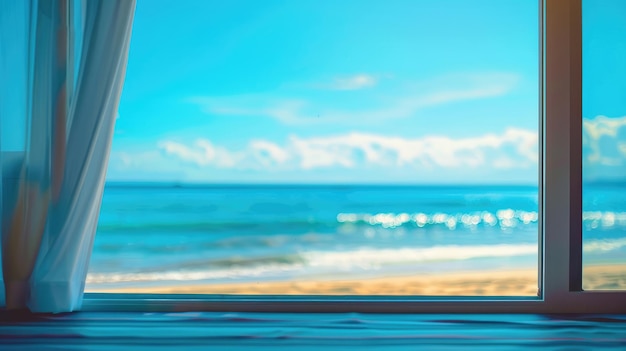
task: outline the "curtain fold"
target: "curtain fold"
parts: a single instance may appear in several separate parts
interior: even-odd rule
[[[31,3],[3,2],[0,31],[16,31],[20,26],[29,30],[28,34],[17,39],[28,43],[7,44],[0,47],[0,66],[3,79],[0,101],[12,101],[0,110],[0,129],[2,133],[0,163],[2,167],[2,264],[7,308],[27,308],[39,312],[62,312],[80,309],[87,271],[97,224],[114,124],[124,79],[135,4],[134,0],[40,0]],[[27,59],[26,68],[17,73],[10,73],[17,63],[10,57],[17,48]],[[20,131],[23,137],[13,136],[5,129],[17,120]],[[8,23],[3,20],[17,14],[27,23]],[[23,84],[22,91],[13,90],[13,84]],[[13,96],[22,96],[23,107]]]

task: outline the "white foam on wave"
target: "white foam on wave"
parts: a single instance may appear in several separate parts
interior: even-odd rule
[[[583,223],[585,223],[587,229],[591,229],[602,228],[606,229],[616,227],[626,227],[626,212],[600,211],[587,211],[583,213]]]
[[[456,229],[459,225],[471,228],[481,225],[493,227],[497,225],[504,229],[510,229],[522,225],[537,224],[539,217],[538,211],[513,210],[509,209],[500,209],[494,212],[482,211],[463,213],[445,213],[441,212],[431,213],[373,213],[339,213],[336,217],[337,222],[348,224],[364,223],[374,226],[381,226],[385,228],[394,228],[409,224],[421,227],[432,225],[443,225],[452,230]],[[583,221],[589,231],[598,228],[608,229],[616,227],[626,227],[626,212],[600,211],[585,211],[583,215]]]
[[[362,248],[357,250],[332,252],[324,251],[315,251],[305,252],[301,254],[310,267],[335,267],[342,270],[354,268],[379,268],[386,265],[443,261],[465,260],[477,258],[500,257],[506,257],[537,254],[537,244],[500,244],[498,245],[483,245],[461,246],[452,245],[423,248],[407,248],[385,249]]]
[[[87,284],[112,283],[135,282],[166,281],[190,281],[213,280],[232,278],[249,278],[273,275],[287,274],[298,271],[304,267],[302,264],[296,263],[290,264],[274,264],[243,268],[239,267],[235,267],[227,269],[195,271],[174,271],[152,272],[122,273],[124,272],[106,273],[89,273],[86,280]]]
[[[385,249],[365,248],[343,251],[303,251],[298,254],[304,261],[284,264],[267,264],[250,267],[235,267],[224,269],[210,270],[210,264],[208,270],[196,271],[183,271],[147,272],[127,273],[123,272],[111,273],[90,273],[87,278],[87,283],[95,284],[104,283],[110,283],[162,281],[188,281],[213,280],[235,278],[250,278],[266,276],[276,276],[321,270],[326,271],[345,271],[379,269],[385,265],[419,263],[423,262],[460,260],[484,257],[500,257],[537,254],[537,244],[507,245],[457,246],[441,246],[426,248],[407,248]]]
[[[362,270],[377,270],[394,265],[427,264],[431,262],[460,261],[473,259],[538,255],[538,245],[531,243],[522,244],[471,245],[467,246],[451,245],[420,248],[391,248],[387,249],[365,248],[342,251],[303,251],[299,253],[303,262],[265,264],[249,267],[234,266],[226,269],[219,269],[211,270],[208,264],[206,270],[179,270],[173,271],[129,273],[125,272],[105,273],[89,273],[87,279],[87,284],[169,281],[193,281],[282,276],[318,271],[333,272],[348,272]],[[615,239],[602,239],[586,240],[582,246],[585,253],[604,253],[626,247],[626,237]]]
[[[503,228],[513,228],[520,224],[527,224],[536,223],[539,217],[537,211],[527,211],[508,209],[502,209],[495,212],[483,211],[467,213],[445,213],[441,212],[431,213],[378,213],[374,214],[362,213],[339,213],[336,218],[339,223],[365,223],[376,226],[380,225],[384,228],[393,228],[408,224],[412,224],[418,227],[424,227],[430,225],[444,225],[452,230],[456,228],[458,224],[466,227],[475,227],[479,225],[494,226],[499,225]]]
[[[592,253],[599,252],[605,252],[609,251],[618,250],[626,246],[626,238],[621,238],[617,239],[600,239],[585,241],[583,244],[583,251]]]

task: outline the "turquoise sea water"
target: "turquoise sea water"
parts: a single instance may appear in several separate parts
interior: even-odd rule
[[[114,183],[106,186],[87,284],[88,290],[114,286],[140,286],[235,281],[259,281],[316,278],[372,277],[407,273],[435,274],[439,272],[537,267],[538,227],[538,190],[532,186],[366,186],[314,185],[210,185],[130,184]],[[586,187],[585,204],[585,260],[593,262],[622,260],[626,243],[626,202],[618,185]]]

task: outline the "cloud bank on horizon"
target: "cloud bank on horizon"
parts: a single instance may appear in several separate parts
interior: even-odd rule
[[[353,132],[341,135],[309,138],[301,138],[292,134],[283,145],[260,139],[250,141],[243,150],[229,150],[214,144],[208,139],[201,138],[190,144],[167,140],[160,142],[157,147],[164,152],[164,157],[173,157],[192,165],[203,167],[253,169],[272,171],[291,169],[310,170],[335,167],[348,168],[387,167],[411,167],[417,169],[482,167],[509,168],[528,168],[537,163],[537,132],[511,128],[500,134],[488,134],[471,138],[454,139],[444,136],[429,136],[421,138],[407,139],[399,137]]]
[[[299,173],[342,169],[352,171],[357,182],[361,172],[385,170],[377,181],[391,181],[395,179],[411,182],[436,182],[436,173],[444,175],[451,171],[461,172],[472,179],[472,174],[506,174],[510,171],[527,171],[536,173],[538,169],[538,131],[512,128],[497,134],[490,133],[468,138],[452,138],[441,135],[431,135],[412,139],[400,137],[357,132],[307,138],[291,135],[280,143],[259,138],[251,140],[240,149],[232,149],[213,143],[210,138],[199,137],[194,140],[161,140],[149,151],[133,152],[118,151],[111,155],[112,168],[132,174],[137,171],[156,171],[163,168],[176,167],[179,180],[199,182],[212,179],[211,172],[220,171],[252,171],[256,174],[274,175],[281,172]],[[599,116],[591,119],[583,119],[583,162],[587,179],[613,179],[608,175],[615,174],[618,180],[621,174],[626,174],[626,116],[614,118]],[[239,181],[254,182],[254,176],[250,177],[250,173],[242,173]],[[332,177],[319,177],[318,181],[327,182],[332,181]]]

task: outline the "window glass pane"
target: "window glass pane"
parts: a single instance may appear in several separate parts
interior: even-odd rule
[[[621,0],[584,0],[583,5],[583,209],[583,289],[626,289],[626,41],[626,2]]]
[[[172,6],[156,1],[137,3],[129,65],[114,138],[100,220],[87,283],[87,291],[282,294],[537,295],[538,139],[538,3],[526,0],[364,1],[188,1]]]

